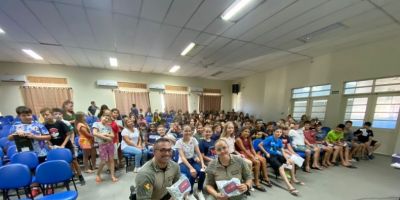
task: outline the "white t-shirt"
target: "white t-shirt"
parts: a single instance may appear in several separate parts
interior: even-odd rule
[[[98,133],[103,135],[112,133],[112,129],[111,126],[105,125],[100,122],[96,122],[91,126],[94,128],[98,129]],[[106,140],[96,137],[95,136],[95,141],[99,143],[100,144],[108,143],[111,141]]]
[[[225,137],[220,139],[223,139],[227,142],[228,146],[229,153],[234,153],[235,151],[235,139],[232,137]]]
[[[195,157],[195,147],[199,145],[199,144],[196,138],[192,137],[191,136],[191,140],[187,143],[183,142],[183,138],[180,139],[176,142],[175,147],[178,149],[182,149],[184,153],[186,159],[190,159]],[[178,163],[182,163],[181,157],[180,159],[179,157]]]
[[[138,129],[136,128],[134,128],[133,132],[130,130],[126,128],[125,127],[121,133],[121,136],[124,137],[124,136],[128,136],[128,138],[132,140],[134,144],[138,144],[139,139],[140,135],[140,133]],[[122,137],[121,145],[121,149],[122,151],[125,147],[129,146],[124,140]]]
[[[301,145],[305,145],[305,137],[302,129],[296,129],[298,130],[291,129],[289,132],[289,136],[291,137],[292,141],[292,145],[295,146]]]

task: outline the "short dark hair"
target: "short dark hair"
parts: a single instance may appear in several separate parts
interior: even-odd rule
[[[371,127],[372,125],[372,123],[370,122],[366,122],[365,121],[364,126],[368,126]]]
[[[157,139],[154,144],[154,147],[160,143],[167,142],[171,144],[172,144],[170,140],[170,139],[163,137],[158,139]]]
[[[338,128],[344,129],[345,127],[345,125],[343,124],[338,124],[337,127]]]
[[[63,113],[64,112],[63,109],[59,108],[53,108],[51,112],[53,113],[56,112]]]
[[[51,112],[51,109],[47,107],[45,107],[40,110],[40,114],[42,114],[42,115],[46,112],[48,111]]]
[[[16,108],[16,112],[18,115],[23,114],[32,114],[32,110],[28,107],[24,106],[20,106]]]
[[[136,104],[132,104],[133,107],[136,107]]]
[[[347,123],[353,124],[353,122],[349,120],[345,122],[345,124],[349,124]]]
[[[311,124],[311,121],[307,120],[303,123],[306,124]]]

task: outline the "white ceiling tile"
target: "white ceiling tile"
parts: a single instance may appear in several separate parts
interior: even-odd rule
[[[149,52],[149,55],[156,57],[163,57],[166,51],[169,51],[168,47],[172,44],[179,33],[181,29],[174,26],[173,26],[162,24],[160,30],[155,37],[154,40],[155,41]]]
[[[83,0],[85,7],[90,8],[94,8],[104,10],[111,11],[112,5],[112,0]]]
[[[212,35],[207,33],[202,33],[193,41],[197,44],[202,45],[207,45],[217,38],[217,36],[216,35]]]
[[[80,6],[84,5],[81,3],[83,3],[82,0],[52,0],[55,2],[59,2],[61,3],[75,5]]]
[[[252,11],[242,19],[241,19],[233,26],[227,31],[223,34],[225,36],[235,38],[239,37],[241,35],[251,28],[256,26],[258,24],[272,16],[284,8],[291,4],[295,2],[295,0],[281,0],[277,1],[266,1],[260,5],[254,10]]]
[[[148,73],[150,72],[154,72],[156,69],[157,73],[159,73],[163,72],[165,66],[169,64],[166,60],[152,57],[147,57],[145,62],[143,66],[141,71],[144,72]],[[162,70],[159,69],[162,68]]]
[[[142,18],[156,21],[157,22],[161,22],[163,21],[166,14],[171,3],[171,0],[161,0],[163,1],[157,0],[145,0],[141,2],[143,2],[143,5],[141,15]]]
[[[209,45],[205,48],[203,49],[202,54],[204,51],[203,58],[206,58],[213,54],[213,53],[227,44],[232,40],[224,37],[219,37],[215,40]]]
[[[399,21],[400,21],[400,1],[396,0],[397,1],[391,1],[389,4],[389,2],[382,7],[382,8],[395,18]]]
[[[79,46],[83,48],[87,48],[98,49],[98,47],[87,19],[84,9],[81,7],[74,6],[62,4],[56,4],[56,6],[59,10],[62,16],[73,36],[76,40]]]
[[[121,13],[127,15],[133,16],[135,17],[139,17],[140,14],[141,0],[113,0],[113,8],[114,12]]]
[[[115,35],[115,40],[117,51],[121,52],[125,52],[134,53],[134,48],[133,50],[134,44],[135,34],[137,30],[137,25],[138,21],[137,19],[122,15],[118,14],[114,14],[113,23],[113,28]]]
[[[114,34],[112,25],[113,25],[112,15],[111,12],[106,12],[92,9],[88,9],[87,12],[88,18],[94,33],[98,47],[101,49],[106,50],[115,50],[115,45]]]
[[[1,39],[10,40],[11,40],[19,42],[30,42],[34,43],[37,41],[26,32],[22,29],[11,19],[7,16],[0,10],[0,22],[2,29],[7,33],[1,37],[3,38]]]
[[[227,21],[225,21],[220,18],[216,18],[206,29],[205,32],[217,35],[220,35],[222,33],[234,24],[234,23]]]
[[[146,60],[146,57],[145,56],[133,55],[132,55],[130,63],[131,65],[131,70],[136,71],[140,71],[144,64]]]
[[[0,1],[0,9],[14,20],[19,25],[26,31],[39,42],[48,43],[53,43],[51,44],[57,43],[53,37],[49,34],[36,18],[28,8],[19,0],[2,0],[4,1]]]
[[[49,2],[41,1],[25,1],[27,5],[38,18],[43,25],[49,32],[60,44],[64,45],[73,46],[77,46],[76,42],[74,38],[71,34],[66,25],[53,4]]]
[[[220,60],[224,59],[227,55],[231,54],[242,47],[242,46],[246,44],[245,42],[234,40],[236,41],[232,41],[228,44],[222,48],[218,50],[208,57],[204,58],[207,60],[211,60],[214,62],[218,60]]]
[[[169,12],[166,17],[164,23],[174,25],[179,27],[183,27],[184,25],[190,18],[202,1],[203,0],[174,0]]]
[[[87,59],[88,58],[91,65],[91,66],[100,68],[104,68],[110,64],[106,61],[108,61],[108,57],[107,59],[102,52],[91,50],[85,49],[83,50],[86,55]]]
[[[317,7],[321,4],[325,3],[328,0],[308,0],[306,1],[296,1],[296,3],[292,4],[288,7],[282,10],[273,16],[249,30],[240,37],[240,39],[248,41],[253,41],[258,42],[258,40],[254,40],[258,37],[268,35],[268,32],[275,29],[283,24],[287,23],[291,19],[295,18],[300,15],[315,7]],[[261,41],[262,44],[262,38]]]
[[[77,65],[71,57],[65,50],[63,47],[59,46],[45,46],[44,48],[54,56],[52,57],[55,57],[63,64],[71,66],[75,66]]]
[[[69,54],[77,65],[82,66],[92,66],[88,58],[83,50],[79,48],[65,47],[64,46],[65,51]]]
[[[171,59],[177,56],[180,56],[180,54],[188,44],[189,46],[190,42],[193,42],[196,37],[199,33],[199,32],[187,29],[182,29],[182,30],[177,38],[173,44],[169,47],[167,52],[165,52],[164,57],[164,58]]]
[[[233,0],[217,0],[219,1],[211,0],[204,0],[206,1],[202,3],[200,7],[193,16],[186,26],[193,29],[201,31],[216,18],[221,14],[222,14],[225,9],[229,7]]]
[[[148,55],[148,52],[154,43],[155,38],[160,30],[160,24],[149,21],[141,20],[139,20],[139,23],[135,34],[134,45],[133,49],[135,54],[146,55]]]

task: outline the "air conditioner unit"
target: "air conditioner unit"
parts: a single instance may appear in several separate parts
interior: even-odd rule
[[[190,87],[190,92],[193,93],[202,93],[203,92],[203,88],[195,87]]]
[[[165,90],[165,85],[161,84],[149,84],[148,87],[149,89],[154,90]]]
[[[118,87],[118,82],[113,80],[97,80],[97,86],[108,87]]]
[[[4,82],[13,82],[26,83],[27,81],[26,76],[24,75],[1,75],[0,78],[1,81]]]

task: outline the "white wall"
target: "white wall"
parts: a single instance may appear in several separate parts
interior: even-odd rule
[[[18,74],[42,76],[60,77],[64,77],[68,78],[68,83],[73,89],[73,100],[75,104],[75,111],[85,111],[92,100],[96,101],[97,105],[106,104],[110,107],[115,107],[115,100],[112,89],[97,87],[95,81],[101,79],[142,83],[159,83],[169,85],[185,86],[221,89],[223,97],[223,109],[228,110],[231,106],[231,93],[230,88],[231,86],[229,81],[221,81],[188,77],[180,77],[154,74],[120,71],[115,71],[104,69],[75,67],[59,65],[46,65],[19,63],[14,63],[0,62],[0,74]],[[20,105],[23,105],[23,101],[19,87],[21,85],[14,83],[0,83],[0,111],[3,115],[10,114],[15,115],[15,108]],[[156,92],[150,92],[150,100],[152,109],[158,109],[162,112],[160,94]]]
[[[299,87],[317,85],[330,83],[332,86],[332,91],[341,91],[337,94],[328,96],[327,114],[325,123],[332,127],[343,120],[343,112],[342,105],[344,102],[342,93],[345,81],[400,75],[400,46],[395,44],[400,44],[400,37],[382,41],[356,47],[336,52],[315,58],[313,63],[306,61],[295,62],[269,71],[245,78],[240,81],[242,88],[241,93],[242,110],[260,116],[265,120],[276,120],[280,118],[284,118],[288,113],[291,105],[291,89]],[[395,151],[400,151],[400,141],[399,130],[386,132],[376,131],[376,138],[384,143],[379,151],[380,153],[391,154]]]

